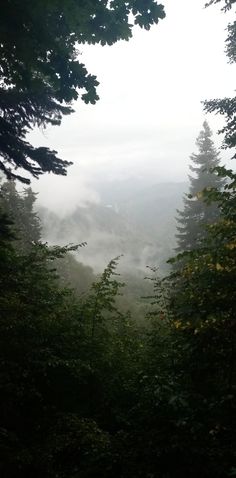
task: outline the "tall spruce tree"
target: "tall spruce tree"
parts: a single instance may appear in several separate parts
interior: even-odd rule
[[[23,192],[19,193],[17,190],[16,185],[14,180],[8,180],[1,185],[0,192],[0,208],[9,218],[12,223],[12,230],[15,236],[16,240],[14,245],[19,252],[26,253],[30,251],[32,244],[40,242],[41,236],[41,224],[34,207],[37,195],[33,192],[31,188],[25,188]]]
[[[214,146],[212,139],[212,132],[207,122],[204,121],[202,129],[196,141],[198,152],[191,155],[190,158],[192,162],[190,169],[194,174],[194,176],[189,175],[190,183],[189,194],[186,194],[184,200],[184,207],[182,211],[178,210],[177,227],[178,232],[176,236],[178,244],[176,250],[180,252],[194,249],[198,247],[200,241],[206,233],[205,226],[214,222],[220,214],[216,203],[209,205],[204,199],[202,192],[205,188],[220,188],[223,184],[222,180],[214,170],[220,164],[219,154]]]

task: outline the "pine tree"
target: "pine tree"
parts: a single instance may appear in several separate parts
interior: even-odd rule
[[[0,206],[2,210],[9,218],[13,222],[12,227],[12,231],[14,234],[16,239],[15,244],[16,249],[22,253],[27,253],[31,248],[32,244],[40,242],[41,236],[41,226],[40,221],[34,209],[34,204],[36,200],[36,195],[31,188],[26,188],[21,194],[17,191],[15,182],[14,180],[10,180],[3,183],[0,190]]]
[[[186,194],[184,200],[184,207],[182,211],[178,211],[178,216],[177,220],[179,225],[177,227],[178,233],[176,236],[178,245],[176,249],[178,252],[191,250],[197,248],[200,240],[206,235],[205,226],[214,222],[220,214],[216,203],[210,205],[206,203],[201,192],[206,188],[214,188],[218,189],[222,187],[223,181],[214,170],[220,164],[219,154],[214,146],[212,139],[212,132],[207,122],[204,120],[203,127],[196,141],[198,152],[191,155],[190,158],[193,164],[189,168],[194,173],[194,177],[189,175],[190,183],[189,194]]]
[[[23,201],[22,220],[21,228],[22,234],[22,241],[25,245],[26,251],[32,243],[38,243],[41,238],[41,223],[37,213],[34,208],[37,197],[37,193],[34,193],[30,187],[29,188],[25,188],[22,197]]]
[[[5,181],[1,186],[0,193],[0,206],[3,211],[9,218],[14,223],[13,228],[15,235],[18,236],[18,232],[21,228],[21,219],[23,206],[22,203],[22,199],[19,194],[16,188],[16,184],[14,180]]]

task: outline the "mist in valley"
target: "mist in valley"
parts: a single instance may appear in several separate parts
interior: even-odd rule
[[[166,183],[150,185],[134,180],[104,182],[96,185],[96,202],[89,202],[75,205],[71,210],[62,214],[58,211],[51,211],[38,205],[43,227],[43,239],[50,244],[58,244],[63,245],[69,243],[77,244],[83,242],[88,243],[79,253],[79,260],[85,264],[90,266],[97,272],[101,272],[112,258],[122,255],[119,267],[121,271],[136,275],[145,272],[147,265],[159,267],[162,274],[167,270],[166,261],[174,252],[175,243],[176,209],[181,207],[183,195],[187,188],[187,183]]]
[[[30,1],[6,0],[0,7],[0,399],[0,476],[4,478],[226,478],[236,476],[235,454],[236,446],[236,332],[235,321],[236,299],[236,179],[232,159],[236,159],[236,100],[235,96],[236,44],[235,0],[186,0],[40,0]]]
[[[218,8],[214,13],[214,23],[211,22],[211,9],[204,9],[201,2],[181,0],[181,6],[170,0],[165,1],[166,20],[150,31],[135,29],[131,42],[122,41],[112,47],[98,45],[81,47],[80,56],[99,80],[98,93],[100,98],[96,106],[84,104],[80,101],[74,105],[75,113],[63,119],[60,129],[51,127],[42,133],[34,129],[30,136],[33,143],[56,148],[60,157],[73,162],[65,178],[44,174],[39,181],[32,180],[32,187],[38,194],[37,204],[43,224],[43,239],[52,244],[58,244],[87,242],[87,246],[79,252],[79,260],[100,273],[112,257],[123,255],[120,265],[121,270],[136,274],[143,273],[147,265],[159,267],[162,275],[169,269],[165,261],[175,253],[176,239],[176,210],[182,207],[184,194],[189,192],[189,157],[196,149],[195,142],[203,123],[207,119],[213,131],[213,137],[216,147],[221,146],[221,137],[216,134],[222,123],[221,117],[203,114],[201,102],[208,97],[220,96],[232,91],[233,85],[232,65],[228,65],[224,54],[225,20]],[[229,164],[230,152],[221,151],[222,164]],[[186,15],[191,21],[185,21]],[[209,36],[209,24],[212,30]]]

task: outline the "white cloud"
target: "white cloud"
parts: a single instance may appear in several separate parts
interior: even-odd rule
[[[136,29],[133,38],[130,42],[120,42],[112,47],[90,46],[81,46],[82,59],[90,72],[97,75],[100,82],[99,90],[100,100],[94,107],[77,102],[75,114],[65,118],[60,128],[51,128],[43,135],[36,131],[31,135],[37,144],[44,144],[58,150],[60,157],[74,162],[74,167],[70,168],[68,178],[59,178],[52,175],[41,178],[36,187],[40,192],[40,201],[55,208],[71,207],[78,201],[83,203],[88,197],[97,202],[97,196],[93,193],[91,183],[95,177],[103,176],[109,178],[131,175],[151,175],[152,181],[181,180],[186,178],[189,156],[195,148],[195,139],[198,134],[204,119],[201,103],[203,99],[233,94],[235,66],[229,65],[224,53],[225,30],[229,16],[221,13],[219,8],[213,7],[204,10],[204,1],[186,0],[162,0],[166,8],[167,17],[148,32]],[[212,128],[216,131],[221,123],[220,117],[208,116]]]

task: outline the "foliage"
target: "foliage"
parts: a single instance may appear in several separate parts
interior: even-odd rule
[[[1,359],[0,385],[1,389],[1,476],[26,476],[29,469],[33,474],[38,450],[42,441],[51,417],[55,414],[54,406],[60,381],[65,373],[72,382],[73,377],[75,350],[75,338],[78,333],[75,329],[74,320],[68,307],[69,296],[67,291],[59,290],[53,272],[50,272],[50,265],[55,257],[65,251],[59,250],[48,251],[45,246],[35,245],[28,255],[20,255],[9,242],[4,239],[5,233],[1,242],[1,297],[0,301]],[[64,387],[64,392],[60,391],[60,398],[59,409],[63,402],[66,403],[67,392]],[[71,345],[65,358],[65,351],[70,341]]]
[[[189,168],[196,176],[189,176],[190,182],[189,194],[184,197],[184,207],[183,211],[178,211],[177,225],[178,234],[176,235],[178,243],[177,251],[187,251],[197,248],[204,235],[206,235],[206,225],[215,222],[220,213],[216,201],[212,204],[207,204],[202,193],[203,189],[220,188],[223,183],[222,179],[216,173],[215,169],[219,164],[219,154],[216,150],[212,138],[212,133],[206,120],[203,124],[203,129],[197,139],[196,144],[198,148],[198,154],[192,154],[190,158],[193,164]]]
[[[1,186],[0,195],[0,205],[2,209],[12,221],[12,228],[16,238],[15,246],[22,252],[28,251],[31,247],[33,243],[38,243],[41,238],[41,226],[40,221],[34,209],[34,205],[36,200],[36,194],[29,188],[24,189],[22,193],[19,193],[16,188],[15,182],[13,180],[4,182]]]
[[[226,11],[231,9],[233,5],[236,1],[236,0],[210,0],[206,5],[207,8],[208,6],[222,2],[225,4],[223,6],[222,9],[225,13]]]
[[[132,28],[134,24],[147,29],[165,16],[163,6],[152,0],[131,0],[127,2],[123,0],[102,1],[60,0],[38,0],[33,3],[29,1],[8,0],[2,5],[0,24],[0,50],[1,54],[0,69],[0,151],[2,159],[0,167],[8,179],[17,178],[26,183],[31,182],[28,178],[14,172],[14,168],[22,168],[37,178],[46,171],[65,175],[67,167],[70,163],[57,157],[56,152],[44,147],[33,147],[26,139],[27,134],[34,126],[60,125],[63,116],[72,113],[71,103],[81,97],[84,102],[94,104],[98,99],[96,88],[98,84],[96,77],[88,73],[86,67],[79,59],[78,45],[85,43],[111,45],[121,39],[128,40],[132,35]]]
[[[222,190],[213,189],[205,190],[203,194],[207,202],[217,201],[221,214],[219,220],[207,227],[208,234],[201,238],[198,249],[180,254],[174,261],[180,262],[180,267],[166,278],[160,279],[155,276],[151,278],[154,285],[154,295],[148,298],[153,308],[149,314],[150,325],[144,334],[142,342],[143,352],[136,380],[136,388],[137,398],[129,416],[130,424],[124,439],[126,448],[122,450],[122,477],[163,477],[173,478],[185,476],[196,478],[200,476],[204,478],[233,476],[235,468],[235,429],[236,421],[235,398],[236,385],[235,310],[236,299],[234,286],[236,269],[235,244],[235,191],[236,177],[234,173],[218,166],[217,171],[226,184]]]
[[[180,262],[180,269],[172,275],[172,292],[170,304],[171,310],[174,316],[174,325],[181,336],[185,337],[188,345],[188,353],[184,358],[183,369],[189,376],[189,396],[191,400],[191,409],[195,408],[195,422],[192,426],[199,444],[203,437],[208,437],[205,443],[208,470],[204,476],[228,476],[230,470],[234,463],[235,438],[234,433],[236,414],[235,406],[236,378],[236,355],[235,312],[236,298],[234,285],[236,277],[236,249],[235,245],[236,229],[235,215],[236,205],[235,187],[236,183],[236,176],[232,171],[228,171],[224,168],[217,168],[218,174],[227,181],[222,191],[215,189],[209,191],[205,190],[204,194],[206,201],[217,201],[221,212],[219,220],[207,227],[208,233],[206,237],[200,241],[198,249],[180,254],[174,261]]]
[[[225,126],[219,131],[220,134],[224,134],[224,139],[223,146],[226,150],[226,148],[234,148],[236,144],[236,136],[235,132],[236,126],[236,117],[235,113],[236,109],[236,97],[230,98],[216,99],[205,101],[204,108],[209,114],[213,112],[225,116],[226,122]],[[236,158],[235,153],[232,159]]]
[[[90,296],[79,303],[70,290],[60,287],[54,267],[55,262],[77,247],[49,248],[41,243],[33,244],[26,254],[15,249],[9,221],[1,215],[0,262],[0,285],[1,289],[0,310],[0,386],[1,393],[0,432],[1,475],[5,478],[17,478],[29,476],[60,477],[79,475],[85,477],[108,476],[112,467],[114,450],[112,435],[118,432],[126,421],[126,408],[133,399],[132,376],[137,366],[137,343],[129,316],[118,312],[115,306],[115,297],[121,285],[113,277],[117,261],[111,261],[98,283],[92,285]]]
[[[236,144],[236,97],[226,97],[221,99],[215,99],[204,101],[204,108],[206,112],[211,113],[213,112],[220,115],[224,116],[226,121],[224,127],[218,132],[224,134],[223,148],[234,148]],[[227,30],[228,34],[226,41],[226,53],[229,59],[230,63],[234,63],[236,59],[236,21],[228,24]],[[222,9],[224,11],[230,10],[235,2],[235,0],[224,0],[224,5]],[[221,2],[223,0],[211,0],[207,6],[217,3]],[[233,156],[234,160],[236,157],[236,153]]]
[[[72,288],[74,292],[77,296],[87,293],[90,287],[96,278],[92,268],[83,264],[77,260],[77,258],[74,254],[67,253],[64,257],[60,259],[55,261],[55,267],[59,276],[60,283],[66,287]]]
[[[12,225],[5,215],[1,217],[0,264],[0,384],[1,394],[0,431],[1,475],[5,478],[68,476],[88,478],[113,476],[118,478],[174,478],[181,476],[211,478],[226,478],[234,470],[235,388],[235,327],[234,323],[235,295],[235,173],[219,167],[216,171],[225,182],[223,190],[212,188],[203,192],[205,201],[217,201],[221,215],[219,220],[207,227],[208,235],[200,240],[199,249],[180,255],[186,259],[178,269],[165,279],[153,277],[154,293],[146,299],[150,305],[146,327],[138,327],[131,319],[129,312],[117,309],[117,303],[124,285],[116,271],[118,258],[111,261],[101,276],[93,282],[88,293],[79,298],[70,290],[59,285],[55,265],[77,247],[49,247],[39,242],[24,250],[17,248]],[[31,207],[27,211],[31,218]]]

